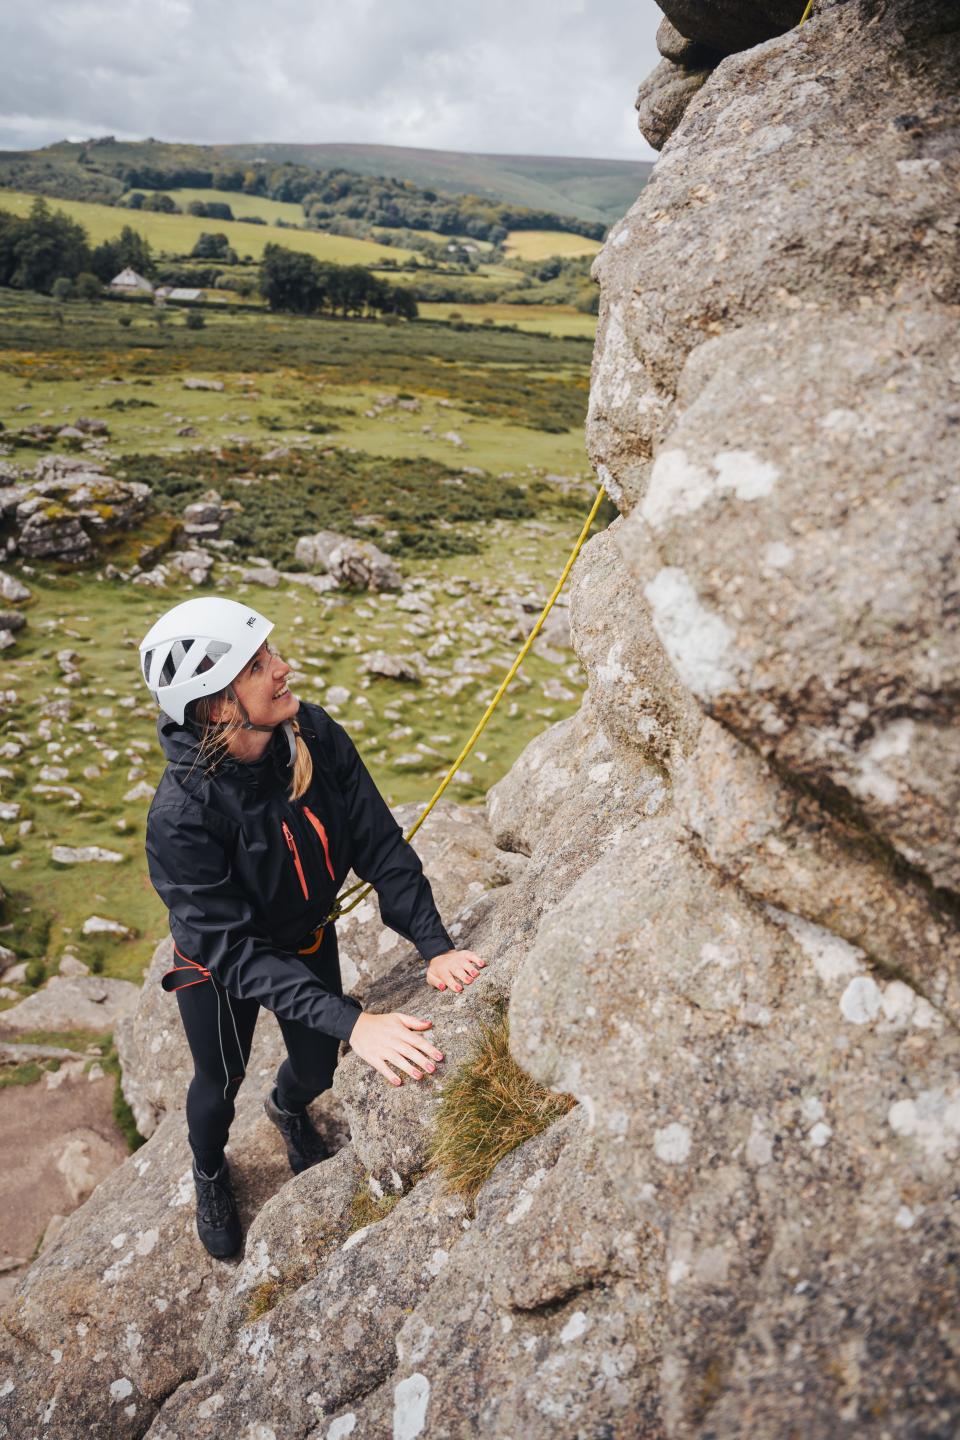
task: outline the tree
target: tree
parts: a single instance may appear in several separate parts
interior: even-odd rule
[[[264,248],[260,272],[260,293],[272,310],[291,311],[302,314],[311,314],[322,308],[326,298],[325,269],[312,256],[271,243]]]
[[[77,298],[88,301],[95,301],[100,299],[102,294],[102,286],[98,277],[89,271],[81,271],[75,279],[75,293]]]
[[[92,253],[89,267],[102,282],[108,283],[123,269],[129,267],[147,278],[154,278],[155,266],[150,245],[146,238],[129,226],[124,226],[118,238],[99,244]]]
[[[61,276],[70,278],[90,266],[90,253],[85,230],[62,212],[52,211],[42,198],[33,202],[29,216],[21,224],[12,242],[12,269],[6,282],[16,288],[49,292],[56,279]]]
[[[222,232],[201,232],[191,252],[191,258],[220,260],[232,263],[236,261],[236,254],[230,247],[228,237]]]

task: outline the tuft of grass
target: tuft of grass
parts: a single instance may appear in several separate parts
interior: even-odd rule
[[[58,1070],[60,1064],[59,1060],[50,1060],[43,1062],[32,1060],[17,1064],[0,1066],[0,1089],[12,1086],[25,1086],[33,1084],[40,1080],[44,1073]]]
[[[119,1058],[111,1035],[109,1039],[109,1048],[99,1061],[104,1071],[114,1077],[114,1090],[112,1106],[113,1119],[125,1139],[129,1152],[132,1153],[146,1143],[145,1137],[138,1131],[132,1110],[123,1093],[121,1082],[121,1068]]]
[[[351,1234],[382,1219],[391,1212],[401,1197],[401,1193],[388,1193],[377,1199],[371,1191],[368,1183],[365,1179],[359,1186],[352,1199],[346,1234]]]
[[[576,1103],[573,1096],[551,1092],[534,1080],[516,1062],[509,1052],[509,1024],[506,1003],[497,1005],[492,1021],[483,1023],[472,1054],[444,1086],[430,1146],[430,1168],[441,1172],[447,1189],[472,1201],[503,1157],[566,1114]]]
[[[293,1277],[278,1276],[270,1278],[251,1290],[245,1317],[243,1324],[252,1323],[276,1307],[285,1297],[296,1289],[302,1281]]]

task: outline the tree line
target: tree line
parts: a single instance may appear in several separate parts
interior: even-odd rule
[[[363,175],[340,168],[320,170],[290,162],[200,168],[189,165],[132,164],[120,161],[111,163],[109,172],[135,194],[122,202],[145,208],[177,208],[171,196],[133,198],[143,190],[164,191],[183,188],[208,189],[242,193],[301,205],[308,220],[322,229],[325,222],[338,217],[361,220],[377,226],[433,231],[502,243],[510,229],[540,229],[573,232],[601,240],[605,235],[604,224],[530,207],[514,205],[471,194],[447,194],[393,177]]]
[[[45,199],[37,198],[25,218],[0,210],[0,286],[51,293],[57,280],[63,278],[80,282],[78,289],[93,294],[128,265],[149,279],[155,272],[155,264],[149,242],[130,227],[125,226],[118,237],[92,247],[86,229],[61,211],[51,210]]]
[[[348,315],[391,315],[406,319],[416,319],[418,310],[414,293],[405,287],[391,285],[362,266],[319,261],[313,256],[272,243],[265,246],[260,267],[260,292],[271,309],[306,315],[321,313]]]

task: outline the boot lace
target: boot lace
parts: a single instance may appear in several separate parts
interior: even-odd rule
[[[198,1197],[197,1209],[202,1223],[218,1227],[224,1225],[230,1217],[233,1207],[231,1195],[223,1184],[214,1179],[209,1179],[198,1173],[196,1178]]]

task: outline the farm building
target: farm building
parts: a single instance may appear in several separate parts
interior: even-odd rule
[[[161,286],[154,292],[157,298],[164,300],[181,301],[201,301],[204,297],[203,289],[195,288]]]
[[[139,274],[130,267],[126,267],[110,281],[110,288],[116,290],[129,293],[141,292],[146,293],[153,293],[153,287],[149,280]]]

